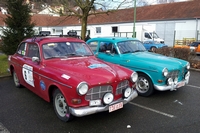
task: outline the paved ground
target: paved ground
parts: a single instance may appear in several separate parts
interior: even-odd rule
[[[200,133],[200,116],[199,112],[200,108],[200,84],[199,80],[200,76],[200,72],[192,71],[191,72],[190,84],[175,91],[157,92],[150,97],[138,97],[132,101],[128,104],[124,106],[124,108],[117,111],[111,113],[105,112],[78,118],[76,118],[72,121],[68,123],[64,123],[59,120],[56,116],[53,110],[52,104],[46,102],[30,91],[25,88],[18,89],[13,85],[12,77],[2,78],[0,80],[0,120],[1,124],[0,133],[8,133],[9,131],[12,133],[56,133],[54,132],[63,133],[89,133],[93,132],[104,133],[110,132],[119,133],[184,133],[188,132],[195,133]]]

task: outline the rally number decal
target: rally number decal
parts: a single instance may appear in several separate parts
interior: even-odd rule
[[[24,80],[30,85],[34,87],[33,73],[33,67],[26,64],[24,64],[23,67],[22,71]]]

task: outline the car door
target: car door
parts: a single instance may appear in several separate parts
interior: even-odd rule
[[[25,86],[26,86],[26,82],[24,80],[22,72],[23,72],[22,70],[24,62],[26,61],[26,54],[27,48],[27,44],[26,42],[22,42],[18,47],[18,48],[12,59],[13,64],[14,68],[14,72],[15,71],[20,82],[20,84],[21,84]]]
[[[151,44],[149,41],[145,41],[143,44],[146,49],[149,50],[150,50]]]
[[[22,69],[23,78],[27,85],[26,87],[33,91],[34,92],[38,94],[39,94],[39,87],[40,89],[39,82],[39,76],[40,70],[41,66],[40,68],[40,63],[35,61],[32,61],[33,56],[34,57],[38,57],[36,58],[40,59],[39,48],[37,44],[35,43],[27,43],[27,50],[25,60],[23,64],[21,65],[23,66]]]

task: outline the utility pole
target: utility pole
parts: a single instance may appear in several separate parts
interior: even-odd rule
[[[135,28],[136,16],[136,0],[134,0],[134,16],[133,29],[133,36],[131,37],[136,38],[136,34],[135,30],[136,32]]]

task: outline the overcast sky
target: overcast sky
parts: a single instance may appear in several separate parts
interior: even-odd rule
[[[102,3],[102,5],[106,5],[106,9],[116,9],[118,5],[119,6],[121,3],[122,5],[119,7],[122,8],[129,8],[134,6],[134,0],[101,0],[103,1],[98,0],[98,2]],[[152,5],[160,3],[158,1],[160,0],[136,0],[136,5],[139,6],[143,6],[144,4],[145,3],[149,5]],[[165,1],[169,2],[173,1],[177,2],[190,1],[188,0],[162,0],[160,1]],[[122,3],[123,1],[123,4]]]

